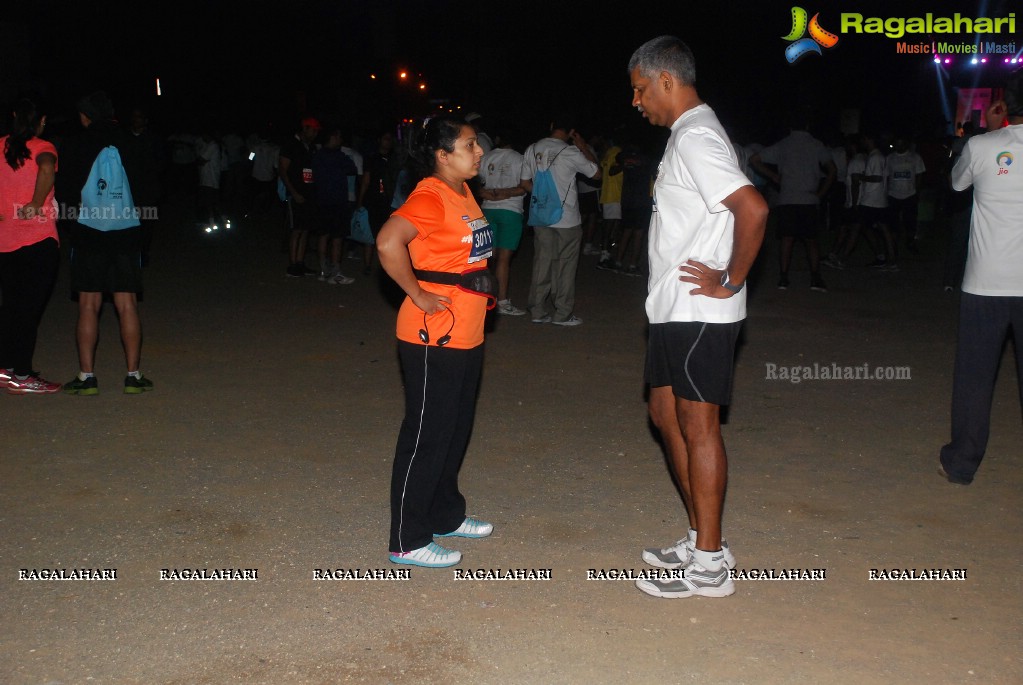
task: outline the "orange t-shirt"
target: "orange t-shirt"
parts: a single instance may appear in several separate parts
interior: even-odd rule
[[[488,223],[467,186],[463,184],[463,197],[440,179],[428,177],[419,183],[395,214],[409,221],[417,228],[418,236],[407,245],[414,269],[457,273],[476,268],[485,268],[492,253],[492,234]],[[429,335],[429,345],[434,346],[442,336],[451,335],[450,341],[445,348],[470,349],[482,344],[487,299],[461,290],[456,287],[420,281],[425,290],[451,298],[450,311],[426,316],[426,325]],[[424,328],[423,312],[407,296],[399,311],[397,323],[397,337],[404,342],[422,344],[419,331]]]
[[[38,243],[48,238],[58,239],[56,227],[57,207],[52,188],[43,203],[43,215],[29,219],[18,219],[17,208],[28,205],[33,200],[38,173],[38,156],[47,153],[57,157],[56,148],[50,143],[36,137],[27,140],[27,147],[32,155],[16,170],[12,169],[2,154],[8,140],[6,136],[0,139],[0,234],[0,252],[13,252],[21,248]]]

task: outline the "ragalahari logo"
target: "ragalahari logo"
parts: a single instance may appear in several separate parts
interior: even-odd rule
[[[792,28],[789,34],[782,38],[791,43],[784,51],[789,64],[794,64],[811,53],[822,54],[821,47],[832,48],[838,44],[838,36],[822,28],[818,22],[819,13],[814,15],[808,22],[806,10],[800,7],[792,7]],[[809,37],[804,36],[809,31]]]

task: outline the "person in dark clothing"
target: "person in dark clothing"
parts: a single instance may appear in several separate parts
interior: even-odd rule
[[[138,294],[143,291],[141,260],[142,233],[136,218],[132,227],[115,230],[97,230],[82,223],[85,217],[81,216],[72,224],[70,278],[71,291],[78,294],[79,313],[76,332],[80,373],[63,387],[65,393],[75,395],[94,395],[99,393],[98,382],[94,374],[99,320],[105,292],[111,294],[118,318],[127,371],[123,392],[135,395],[152,389],[154,384],[139,371],[142,340],[142,331],[138,308]],[[113,145],[118,151],[129,188],[137,184],[140,165],[126,132],[115,124],[113,104],[104,92],[96,92],[79,101],[78,108],[84,132],[67,143],[57,180],[57,193],[68,215],[78,211],[82,201],[82,190],[101,151]]]
[[[132,186],[132,195],[139,213],[142,241],[142,265],[146,266],[149,262],[152,243],[157,221],[157,206],[161,198],[162,192],[161,178],[163,165],[161,140],[150,129],[147,114],[143,109],[136,107],[131,112],[128,126],[130,154],[139,164],[138,174]]]
[[[332,285],[347,285],[353,283],[354,279],[343,274],[340,267],[342,244],[350,229],[352,208],[348,198],[349,178],[358,175],[354,161],[341,150],[342,135],[340,130],[335,128],[328,134],[325,146],[314,154],[311,161],[313,171],[316,206],[320,224],[320,233],[318,247],[321,262],[328,260],[321,268],[320,280]],[[327,258],[328,240],[330,244],[330,254]]]
[[[366,159],[360,186],[359,206],[365,207],[369,215],[370,225],[375,237],[390,215],[397,179],[401,169],[401,164],[394,149],[395,143],[394,134],[385,131],[378,139],[378,150]],[[372,268],[375,245],[370,243],[364,246],[364,273],[368,275]]]
[[[311,164],[312,156],[315,151],[315,141],[322,127],[318,120],[309,116],[301,121],[301,131],[283,146],[280,153],[278,173],[288,192],[288,205],[291,222],[291,233],[289,243],[289,265],[285,274],[290,277],[300,277],[316,273],[305,265],[305,257],[309,232],[316,225],[316,213],[313,192],[314,177]]]

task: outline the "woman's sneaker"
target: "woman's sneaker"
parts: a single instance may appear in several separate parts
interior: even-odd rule
[[[494,530],[493,524],[471,517],[466,517],[460,526],[455,530],[448,533],[440,534],[436,534],[436,537],[452,537],[481,538],[489,536]]]
[[[389,552],[389,558],[392,563],[410,565],[431,568],[439,568],[452,566],[458,564],[461,559],[461,553],[456,550],[450,550],[432,542],[425,546],[405,553]]]
[[[63,393],[71,395],[80,395],[87,396],[99,394],[97,377],[93,376],[83,380],[76,377],[71,381],[63,385]]]
[[[61,384],[47,381],[39,377],[37,373],[33,373],[23,380],[16,375],[10,375],[7,385],[7,390],[8,394],[46,394],[55,393],[61,390]]]

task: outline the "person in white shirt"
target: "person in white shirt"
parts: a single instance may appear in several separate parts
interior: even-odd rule
[[[901,231],[906,248],[912,253],[917,253],[916,242],[919,177],[927,170],[920,155],[910,149],[908,140],[904,137],[897,137],[894,143],[894,151],[886,158],[886,181],[893,237]]]
[[[197,198],[198,210],[198,220],[205,223],[205,228],[222,227],[224,221],[220,209],[220,186],[223,164],[221,148],[215,137],[208,132],[204,132],[196,145],[196,155],[199,166],[199,186]]]
[[[578,326],[584,321],[574,314],[575,294],[575,283],[582,238],[582,220],[579,206],[576,173],[595,180],[601,178],[601,171],[593,154],[581,135],[565,121],[556,120],[552,123],[550,135],[529,146],[524,153],[521,174],[521,186],[529,193],[533,188],[533,178],[539,170],[550,169],[562,204],[562,218],[551,226],[534,226],[534,258],[529,301],[533,323],[551,323],[561,326]],[[547,310],[548,297],[555,307],[553,317]]]
[[[675,36],[661,36],[645,43],[633,55],[629,64],[633,94],[632,104],[654,125],[668,127],[671,133],[654,182],[654,204],[649,232],[650,277],[646,310],[650,322],[646,370],[650,418],[661,434],[690,522],[689,534],[670,547],[644,550],[642,560],[660,568],[684,569],[681,579],[636,581],[638,589],[653,596],[672,598],[694,596],[724,597],[735,592],[729,572],[736,562],[720,532],[727,476],[727,459],[720,428],[720,407],[730,403],[735,346],[746,311],[745,280],[763,242],[768,210],[766,202],[739,168],[737,155],[714,111],[697,96],[694,58],[689,48]]]
[[[826,197],[836,176],[836,166],[829,150],[808,132],[808,114],[797,109],[790,114],[790,135],[758,153],[750,159],[750,165],[776,183],[780,189],[774,210],[777,216],[777,232],[782,242],[779,255],[780,269],[778,289],[788,289],[789,283],[788,273],[795,241],[800,240],[805,243],[811,275],[810,288],[824,293],[827,289],[819,270],[819,247],[818,238],[820,225],[819,206],[821,200]]]
[[[511,259],[521,240],[523,225],[523,203],[525,192],[519,177],[522,167],[523,156],[512,148],[511,140],[497,133],[496,148],[484,154],[479,175],[481,184],[482,210],[494,233],[493,237],[496,254],[495,276],[498,284],[498,298],[496,309],[501,315],[522,316],[527,312],[512,305],[508,294],[508,288]]]
[[[860,215],[865,229],[877,231],[883,240],[885,252],[877,255],[876,259],[869,266],[881,270],[898,271],[895,244],[889,227],[888,210],[888,198],[886,190],[886,177],[885,157],[877,147],[874,135],[864,133],[861,137],[861,143],[867,155],[864,169],[860,184]]]
[[[992,400],[1005,338],[1012,330],[1021,400],[1023,404],[1023,234],[1023,73],[1017,72],[1005,87],[1005,100],[993,103],[987,112],[988,133],[970,138],[952,172],[952,187],[958,191],[973,187],[974,199],[970,230],[969,252],[962,286],[958,340],[954,369],[951,418],[951,441],[941,448],[939,474],[953,483],[965,485],[971,483],[985,454],[989,435]]]

